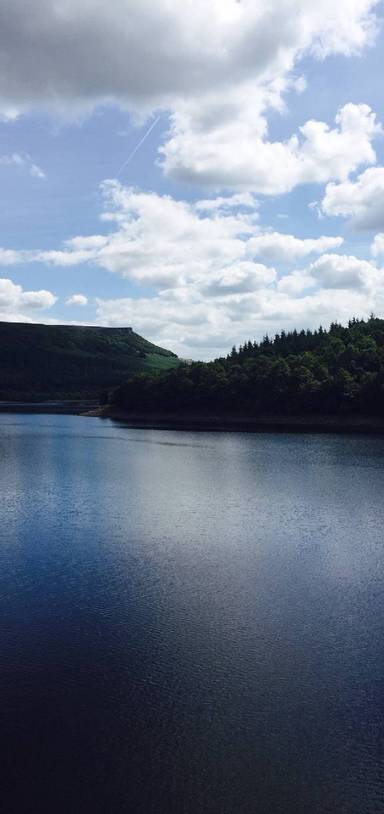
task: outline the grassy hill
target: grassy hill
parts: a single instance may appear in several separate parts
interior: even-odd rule
[[[0,322],[0,400],[31,400],[83,398],[98,397],[102,391],[107,391],[118,386],[124,380],[136,373],[162,371],[179,366],[179,360],[174,354],[149,342],[128,328],[83,327],[73,326],[52,326],[32,324]]]

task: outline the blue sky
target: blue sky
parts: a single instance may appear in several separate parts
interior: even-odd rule
[[[384,224],[383,51],[382,5],[368,0],[339,0],[337,7],[328,0],[276,0],[268,7],[257,0],[198,0],[193,4],[155,0],[111,0],[107,10],[102,2],[37,0],[27,21],[21,0],[5,0],[0,11],[1,68],[0,91],[0,319],[32,322],[130,325],[151,340],[192,358],[211,358],[228,350],[232,344],[290,327],[310,327],[373,312],[384,317]],[[124,164],[143,138],[143,142],[121,171]]]

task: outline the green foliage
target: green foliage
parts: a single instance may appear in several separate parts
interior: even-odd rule
[[[281,332],[272,340],[267,336],[259,343],[248,341],[237,350],[234,346],[228,356],[209,363],[182,364],[178,368],[161,375],[140,374],[129,379],[113,395],[113,402],[131,413],[140,411],[205,415],[235,415],[252,416],[264,413],[293,414],[321,413],[336,414],[381,414],[384,408],[384,321],[373,316],[368,321],[352,319],[346,327],[334,323],[329,330]]]
[[[170,352],[152,344],[128,328],[110,328],[67,326],[51,326],[1,322],[0,327],[0,400],[14,400],[37,401],[48,399],[96,398],[104,391],[104,400],[108,398],[107,393],[115,388],[130,375],[144,371],[166,370],[179,364],[178,358]]]

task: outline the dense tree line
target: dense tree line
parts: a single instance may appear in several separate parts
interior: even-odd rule
[[[381,414],[384,408],[384,320],[372,316],[368,321],[352,319],[347,327],[334,323],[327,329],[282,332],[273,338],[265,337],[260,343],[249,341],[238,348],[234,347],[228,356],[209,363],[182,364],[177,368],[161,375],[141,374],[132,377],[114,392],[111,402],[130,412],[177,413],[208,415],[219,414],[243,415],[312,413],[335,414]]]

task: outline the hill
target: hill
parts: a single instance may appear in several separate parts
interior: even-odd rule
[[[97,398],[102,392],[115,388],[128,377],[136,373],[164,370],[179,365],[179,359],[172,353],[149,342],[128,328],[83,327],[75,326],[50,326],[39,324],[12,323],[0,322],[0,400],[31,400],[85,398]]]
[[[132,377],[116,391],[112,399],[114,407],[132,414],[149,413],[155,404],[157,415],[222,416],[232,417],[334,415],[342,416],[355,415],[384,416],[384,320],[372,316],[368,321],[352,319],[346,327],[335,323],[327,330],[281,332],[272,339],[266,336],[260,343],[249,341],[239,348],[233,348],[229,356],[207,363],[181,364],[177,369],[162,376],[141,375]]]

